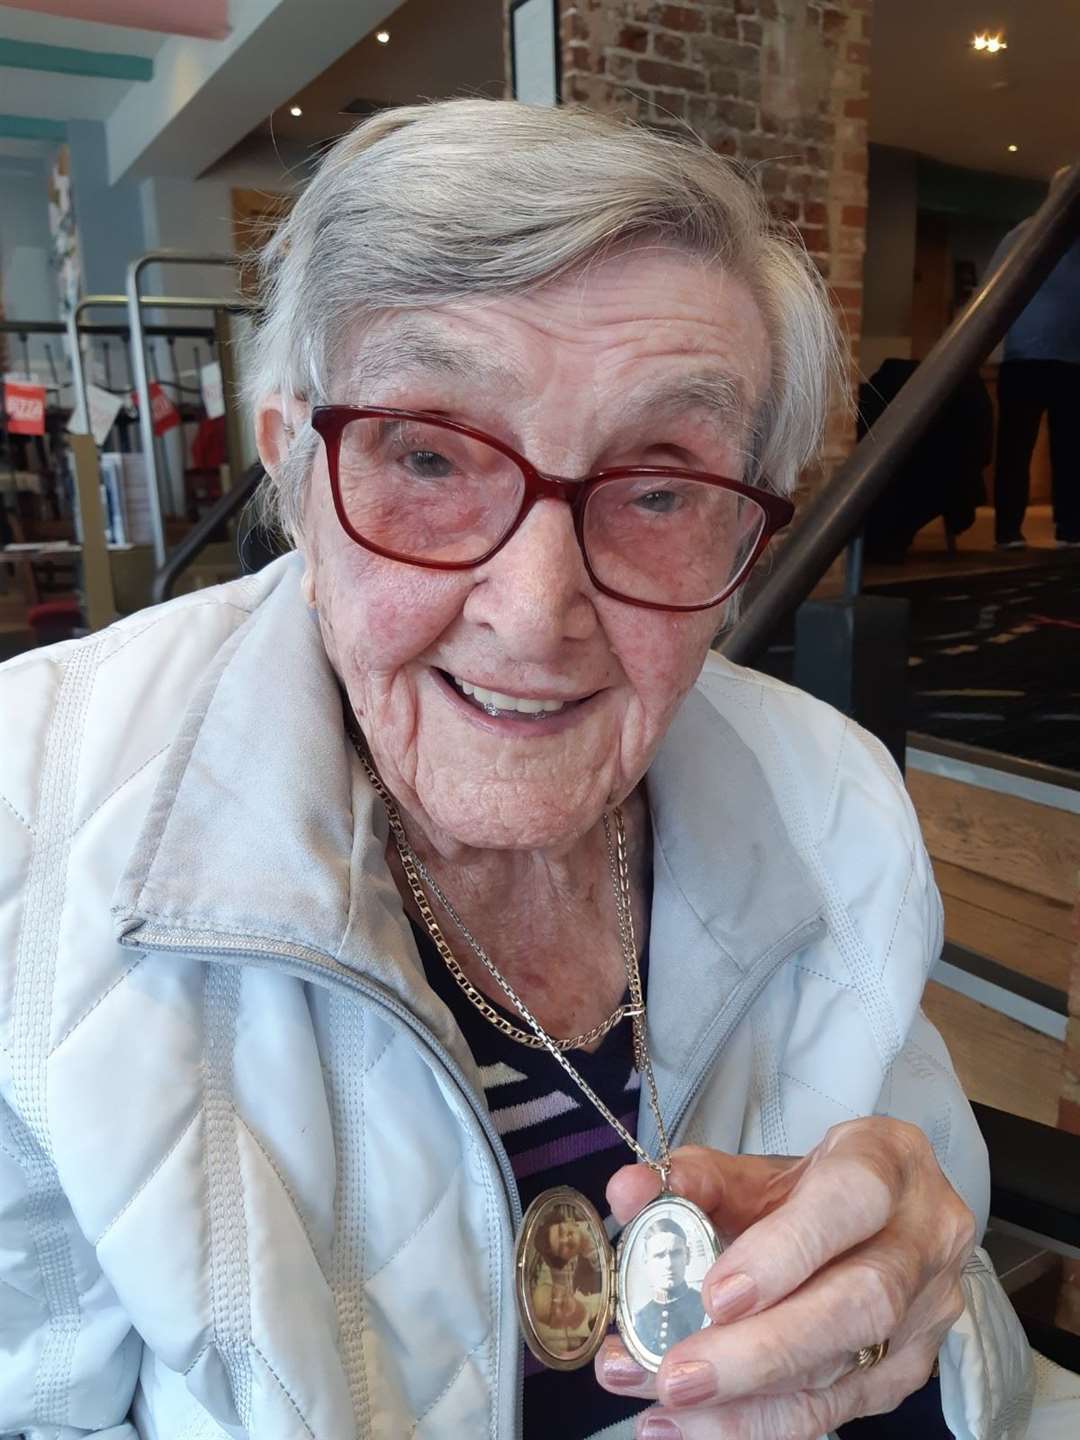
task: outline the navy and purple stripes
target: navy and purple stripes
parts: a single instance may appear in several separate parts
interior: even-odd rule
[[[453,1013],[479,1067],[488,1104],[516,1177],[523,1211],[542,1191],[564,1184],[583,1193],[606,1221],[610,1215],[604,1192],[613,1172],[636,1159],[617,1132],[608,1125],[548,1051],[528,1048],[503,1035],[475,1009],[451,976],[425,932],[414,924],[414,933],[429,982]],[[644,1408],[641,1402],[611,1396],[597,1385],[591,1365],[571,1373],[549,1370],[525,1352],[524,1440],[543,1440],[556,1433],[564,1440],[584,1440]],[[636,1134],[640,1078],[634,1068],[631,1026],[626,1020],[609,1033],[595,1052],[574,1051],[567,1058],[631,1134]],[[642,984],[647,978],[642,960]]]

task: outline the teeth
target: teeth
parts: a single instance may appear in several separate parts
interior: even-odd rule
[[[564,709],[566,702],[519,698],[473,685],[453,675],[454,683],[463,693],[473,698],[479,705],[491,711],[512,712],[534,715],[544,713],[553,713]]]

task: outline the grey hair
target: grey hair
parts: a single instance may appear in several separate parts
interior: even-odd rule
[[[770,339],[771,376],[754,424],[747,478],[787,494],[821,447],[828,407],[843,377],[842,346],[823,283],[794,231],[773,221],[757,184],[692,136],[664,133],[576,107],[530,107],[517,102],[463,99],[385,110],[354,129],[332,148],[290,215],[258,257],[262,304],[247,368],[247,400],[254,406],[273,393],[326,404],[344,341],[356,322],[391,309],[413,309],[528,291],[585,266],[614,248],[644,240],[681,248],[740,277],[755,297]],[[292,438],[286,461],[271,478],[270,515],[295,541],[301,533],[304,490],[319,439],[306,424]]]

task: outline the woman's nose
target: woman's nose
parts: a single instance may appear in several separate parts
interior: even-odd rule
[[[500,636],[509,654],[518,659],[538,661],[551,657],[568,640],[587,640],[599,623],[593,603],[594,592],[576,536],[571,508],[563,500],[545,499],[537,502],[506,546],[477,570],[477,581],[466,602],[463,615],[469,622],[486,624]]]

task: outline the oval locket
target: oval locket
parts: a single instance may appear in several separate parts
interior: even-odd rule
[[[567,1186],[543,1191],[527,1209],[515,1246],[515,1293],[520,1324],[530,1351],[547,1367],[564,1370],[577,1369],[593,1360],[614,1319],[628,1351],[644,1369],[656,1372],[668,1349],[709,1323],[700,1291],[704,1276],[725,1248],[707,1215],[689,1200],[666,1192],[644,1207],[625,1228],[614,1251],[597,1210],[583,1194]]]

